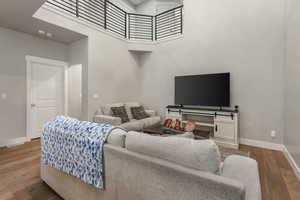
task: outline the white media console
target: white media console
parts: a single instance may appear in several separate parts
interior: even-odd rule
[[[210,133],[210,137],[215,140],[217,144],[227,147],[238,149],[239,147],[239,128],[238,124],[239,120],[239,112],[236,110],[215,110],[211,109],[191,108],[168,106],[166,110],[166,119],[179,119],[182,123],[193,122],[197,125],[197,129],[209,131]]]

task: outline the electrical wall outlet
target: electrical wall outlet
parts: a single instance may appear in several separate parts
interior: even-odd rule
[[[276,138],[276,131],[274,130],[272,130],[270,135],[271,135],[272,138]]]

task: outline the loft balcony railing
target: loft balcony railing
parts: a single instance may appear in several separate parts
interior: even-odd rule
[[[183,6],[179,6],[175,8],[166,11],[155,16],[141,14],[129,13],[125,11],[121,8],[107,0],[48,0],[46,4],[59,9],[69,14],[93,24],[102,28],[110,32],[112,32],[124,38],[131,40],[135,40],[150,41],[159,40],[170,37],[183,34]]]
[[[183,6],[179,6],[170,10],[168,10],[155,16],[155,25],[156,23],[155,30],[155,39],[157,40],[161,39],[175,35],[179,35],[183,33]]]
[[[149,15],[145,15],[128,13],[128,39],[143,40],[149,40],[153,41],[154,37],[153,35],[154,27],[153,22],[154,22],[153,18],[155,17]]]

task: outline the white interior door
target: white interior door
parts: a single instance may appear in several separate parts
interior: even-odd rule
[[[41,136],[43,127],[46,122],[54,118],[58,115],[64,115],[66,112],[66,73],[66,66],[62,61],[62,63],[54,61],[43,59],[38,60],[32,60],[29,65],[30,70],[30,91],[29,98],[30,96],[29,109],[30,119],[29,130],[29,134],[28,136],[30,139],[39,137]]]

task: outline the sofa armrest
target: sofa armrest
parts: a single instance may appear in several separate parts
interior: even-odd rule
[[[94,118],[94,122],[97,123],[108,124],[117,125],[117,126],[122,124],[121,118],[117,117],[114,117],[106,115],[95,115]]]
[[[145,110],[146,113],[151,117],[155,117],[156,116],[156,112],[153,110]]]
[[[233,155],[226,158],[223,164],[222,172],[221,172],[223,177],[231,178],[244,184],[246,189],[246,199],[260,200],[262,199],[261,194],[261,188],[259,174],[258,165],[256,161],[250,158],[245,157],[241,156]]]

